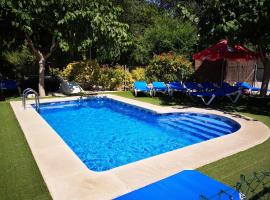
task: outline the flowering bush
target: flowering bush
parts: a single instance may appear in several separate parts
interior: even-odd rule
[[[159,55],[155,55],[146,69],[146,76],[149,80],[150,81],[163,81],[167,82],[172,81],[180,81],[189,77],[193,72],[192,63],[182,55],[175,55],[172,53],[164,54],[164,53]]]

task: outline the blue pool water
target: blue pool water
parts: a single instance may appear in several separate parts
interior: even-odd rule
[[[234,132],[240,128],[239,124],[232,120],[227,118],[215,115],[190,113],[162,114],[156,114],[146,110],[107,98],[91,98],[91,99],[63,102],[41,104],[40,111],[41,115],[83,162],[89,169],[96,171],[103,171],[156,155],[177,149]]]

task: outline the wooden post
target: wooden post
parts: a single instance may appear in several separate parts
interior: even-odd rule
[[[124,65],[124,76],[125,74],[124,79],[124,91],[126,91],[126,65]]]

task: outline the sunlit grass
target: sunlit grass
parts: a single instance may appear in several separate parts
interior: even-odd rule
[[[0,200],[47,200],[51,199],[50,195],[45,184],[29,148],[26,140],[22,131],[10,106],[8,102],[0,102],[0,178]]]

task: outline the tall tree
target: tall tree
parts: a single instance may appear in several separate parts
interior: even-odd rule
[[[129,48],[127,52],[121,55],[121,57],[120,62],[124,64],[133,65],[139,65],[143,63],[141,63],[134,59],[133,55],[136,48],[139,44],[139,39],[144,33],[146,28],[153,26],[154,23],[156,18],[160,15],[160,11],[157,5],[158,4],[150,3],[145,0],[114,0],[115,4],[122,7],[123,11],[120,17],[120,21],[129,25],[129,31],[131,36],[132,44]]]
[[[188,21],[184,21],[180,19],[174,19],[170,16],[164,15],[155,19],[155,24],[147,28],[142,36],[138,38],[138,42],[136,43],[136,47],[134,51],[131,56],[139,63],[143,64],[147,64],[154,54],[158,54],[162,53],[173,52],[177,54],[181,54],[190,57],[193,52],[193,47],[197,44],[198,38],[196,27]]]
[[[264,65],[264,73],[261,91],[261,95],[266,95],[270,77],[270,31],[270,0],[229,0],[225,1],[209,0],[204,0],[201,7],[202,13],[199,24],[200,28],[200,34],[203,42],[216,41],[222,38],[228,38],[232,42],[240,43],[241,44],[248,43],[253,45],[257,51]]]
[[[53,0],[49,1],[39,0],[18,0],[12,1],[0,0],[0,6],[3,18],[12,19],[11,23],[16,31],[20,33],[24,37],[39,63],[39,96],[45,96],[44,79],[45,65],[47,60],[58,46],[64,51],[76,48],[77,51],[85,52],[95,48],[95,53],[103,59],[107,58],[111,59],[119,56],[121,52],[129,43],[127,31],[128,25],[118,22],[118,17],[121,13],[121,9],[117,7],[113,7],[111,1],[107,0],[100,0],[90,1],[80,0],[76,1],[70,0]]]
[[[121,14],[120,19],[123,22],[129,24],[130,30],[131,33],[133,37],[136,37],[143,34],[145,29],[150,26],[154,24],[155,17],[156,18],[159,14],[159,13],[157,5],[148,3],[147,1],[143,0],[115,0],[116,4],[122,7],[124,12]]]

